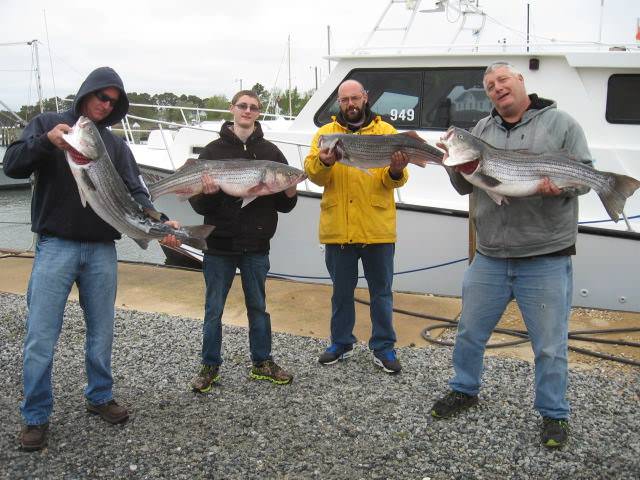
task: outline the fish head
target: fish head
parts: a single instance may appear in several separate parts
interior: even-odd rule
[[[331,134],[327,135],[321,135],[319,139],[319,148],[323,150],[327,149],[335,155],[337,161],[347,157],[344,146],[341,139],[341,134]]]
[[[270,192],[280,192],[305,180],[307,176],[305,172],[296,168],[283,164],[283,165],[267,169],[264,179],[264,181]]]
[[[81,116],[72,128],[71,133],[63,135],[64,140],[70,145],[71,149],[69,152],[71,161],[79,165],[87,164],[99,158],[100,148],[102,144],[102,140],[96,126],[88,117]]]
[[[479,161],[483,152],[483,142],[464,129],[451,126],[441,138],[441,142],[445,145],[448,155],[443,164],[452,167]]]

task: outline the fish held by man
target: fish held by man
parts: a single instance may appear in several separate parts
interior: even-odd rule
[[[216,191],[221,190],[231,196],[243,198],[242,208],[259,196],[274,194],[296,185],[307,178],[304,172],[294,167],[278,162],[266,160],[242,160],[238,159],[220,160],[200,160],[190,159],[173,174],[155,183],[149,187],[152,200],[169,193],[174,193],[184,200],[203,192],[203,177],[208,176],[212,181]]]
[[[392,154],[397,151],[402,151],[408,156],[409,162],[423,168],[429,163],[442,165],[443,152],[437,148],[430,145],[414,131],[395,134],[377,135],[333,134],[321,135],[319,139],[320,150],[327,149],[334,152],[339,162],[362,170],[385,167],[390,164]]]
[[[109,157],[97,127],[90,119],[81,116],[73,127],[71,133],[63,136],[74,151],[66,151],[66,158],[78,187],[81,202],[86,208],[87,202],[97,215],[119,232],[132,238],[141,248],[146,249],[150,240],[163,238],[167,235],[173,235],[183,243],[201,249],[206,248],[206,239],[215,227],[210,225],[186,226],[176,229],[160,221],[160,213],[143,207],[133,199]]]
[[[536,154],[520,150],[507,150],[495,148],[467,131],[456,127],[450,127],[442,138],[442,142],[448,150],[448,156],[444,161],[445,166],[456,167],[467,181],[485,191],[497,204],[508,203],[508,197],[522,197],[535,195],[545,176],[561,189],[583,186],[593,189],[598,195],[611,219],[616,223],[623,212],[626,201],[640,186],[640,181],[629,176],[598,170],[575,159],[564,151]]]

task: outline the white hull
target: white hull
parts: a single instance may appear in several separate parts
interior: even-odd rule
[[[394,290],[448,296],[460,296],[463,275],[467,265],[468,251],[468,220],[464,212],[415,207],[399,204],[397,211],[397,224],[398,236],[394,265]],[[577,245],[578,255],[573,257],[574,271],[574,306],[630,311],[640,311],[640,299],[636,292],[640,282],[640,270],[628,267],[636,260],[640,245],[640,233],[607,232],[589,227],[580,227]],[[319,243],[317,234],[320,198],[317,194],[300,193],[296,208],[288,214],[280,214],[277,232],[271,243],[270,262],[270,275],[317,283],[330,283],[324,260],[324,247]],[[173,196],[164,196],[155,201],[157,208],[185,224],[202,223],[202,217],[193,211],[188,202],[182,202]],[[359,286],[366,287],[366,280],[360,279]]]

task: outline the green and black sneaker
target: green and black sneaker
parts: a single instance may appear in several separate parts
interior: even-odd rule
[[[555,419],[548,417],[543,417],[543,422],[541,436],[541,443],[548,448],[561,448],[568,442],[569,426],[568,421],[564,419]]]
[[[212,388],[214,383],[218,381],[220,377],[219,372],[219,365],[202,365],[202,366],[198,374],[192,379],[191,385],[193,392],[202,393],[208,393]]]
[[[431,411],[431,415],[436,418],[448,418],[456,414],[478,404],[478,396],[467,395],[467,394],[460,392],[451,390],[448,394],[436,401],[432,407]]]
[[[272,360],[265,360],[265,361],[254,364],[250,373],[250,378],[258,380],[268,380],[275,384],[282,385],[289,384],[293,379],[293,375],[287,372],[279,366]]]

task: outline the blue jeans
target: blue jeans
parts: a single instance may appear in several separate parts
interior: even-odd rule
[[[376,353],[382,353],[393,349],[396,339],[392,323],[393,295],[392,297],[393,263],[395,244],[346,245],[327,244],[325,250],[325,259],[327,268],[333,283],[331,327],[331,342],[342,345],[349,345],[356,342],[356,338],[353,334],[355,319],[354,293],[358,279],[358,259],[362,260],[364,274],[367,281],[370,297],[370,313],[372,324],[372,334],[369,340],[369,349]]]
[[[269,258],[267,254],[246,253],[238,255],[218,255],[204,254],[203,271],[206,287],[205,315],[203,329],[202,363],[206,365],[221,365],[222,327],[221,321],[227,296],[235,276],[236,268],[240,269],[243,289],[249,324],[249,334],[250,350],[252,362],[257,363],[271,359],[271,328],[270,317],[266,310],[265,285],[266,277],[270,267]]]
[[[543,416],[565,420],[569,414],[569,406],[566,396],[568,374],[567,355],[568,320],[570,313],[572,293],[572,264],[570,256],[554,256],[525,259],[503,259],[488,257],[478,253],[465,273],[462,293],[463,307],[453,353],[454,377],[449,382],[451,389],[471,395],[477,395],[479,391],[486,343],[510,300],[514,297],[521,312],[530,337],[535,358],[535,399],[534,406]]]
[[[117,279],[117,258],[114,242],[80,242],[40,234],[37,242],[35,256],[27,293],[28,312],[23,357],[24,398],[21,404],[21,414],[26,424],[35,425],[46,423],[53,409],[53,397],[51,377],[55,347],[62,327],[64,309],[73,283],[77,284],[86,327],[85,364],[87,383],[84,393],[86,398],[93,404],[104,404],[112,399],[112,381],[111,361],[115,302]]]

